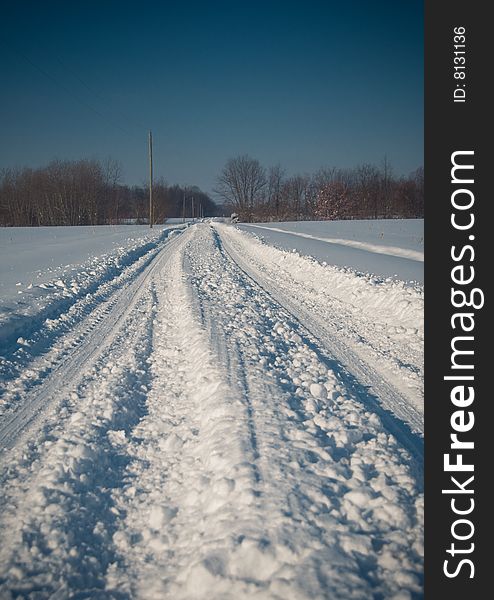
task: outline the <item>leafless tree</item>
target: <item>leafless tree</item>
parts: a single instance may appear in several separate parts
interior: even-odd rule
[[[102,163],[102,168],[105,191],[104,206],[101,208],[100,215],[104,221],[113,224],[117,224],[120,219],[119,211],[122,200],[121,188],[119,186],[122,176],[122,166],[120,162],[108,157]]]
[[[267,209],[270,211],[274,211],[274,215],[279,216],[280,212],[280,206],[282,198],[282,189],[285,173],[280,164],[278,164],[269,168],[267,182],[268,189],[267,196]]]
[[[381,203],[381,198],[380,173],[378,168],[370,164],[364,164],[356,168],[356,183],[355,196],[357,211],[361,212],[363,215],[370,216],[376,219],[379,217],[379,211]]]
[[[228,160],[225,166],[217,179],[217,184],[214,191],[237,211],[249,218],[253,211],[262,201],[264,192],[267,182],[265,169],[261,165],[258,160],[252,158],[247,155],[242,155]]]
[[[196,187],[189,187],[187,197],[187,215],[191,207],[192,195],[196,209],[200,206],[206,216],[224,214],[228,208],[237,211],[243,220],[270,221],[274,220],[409,217],[422,217],[424,212],[424,175],[421,167],[406,177],[395,177],[386,157],[379,167],[371,164],[364,164],[351,169],[323,168],[311,176],[294,175],[287,178],[281,166],[277,165],[267,170],[256,160],[244,155],[229,160],[219,176],[216,191],[226,202],[222,209],[218,208],[209,196]],[[121,184],[121,167],[118,162],[108,159],[102,162],[94,160],[63,161],[55,160],[43,168],[8,168],[0,171],[0,225],[15,226],[60,225],[79,225],[147,221],[149,207],[147,183],[131,187]],[[182,216],[185,189],[177,185],[170,186],[163,180],[157,179],[155,183],[155,206],[157,219],[161,221],[171,216]]]
[[[391,207],[393,182],[392,173],[392,169],[386,155],[385,155],[381,165],[380,191],[381,211],[381,216],[386,218]]]
[[[306,193],[309,181],[309,177],[300,175],[294,175],[286,180],[282,187],[282,198],[283,212],[287,218],[299,220],[303,217],[306,211],[305,201],[306,199]]]

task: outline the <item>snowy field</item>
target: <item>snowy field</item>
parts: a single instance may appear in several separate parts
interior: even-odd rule
[[[302,253],[333,265],[352,268],[361,272],[423,283],[424,237],[424,219],[397,220],[368,220],[309,222],[297,222],[242,224],[240,228],[254,233],[269,243],[286,250],[295,249]]]
[[[0,331],[2,335],[0,342],[0,350],[14,337],[23,337],[39,327],[46,319],[67,309],[76,301],[99,288],[105,283],[111,284],[115,277],[139,258],[145,256],[176,228],[181,228],[180,224],[172,224],[151,229],[147,226],[51,227],[27,228],[0,228]]]
[[[0,341],[1,396],[0,401],[0,598],[225,599],[370,599],[417,600],[423,596],[423,306],[421,221],[266,224],[270,229],[216,222],[150,230],[138,227],[28,230],[1,230],[2,270]]]
[[[124,226],[70,227],[38,227],[0,228],[0,313],[10,312],[15,304],[24,304],[33,303],[30,297],[45,295],[46,289],[57,281],[64,281],[68,289],[79,283],[84,271],[100,268],[104,262],[125,261],[125,256],[154,241],[162,232],[163,226],[151,229],[147,226]],[[22,294],[29,294],[27,299],[22,298]],[[87,278],[92,279],[94,275],[87,274]]]

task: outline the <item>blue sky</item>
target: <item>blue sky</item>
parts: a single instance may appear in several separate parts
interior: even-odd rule
[[[20,165],[41,166],[54,158],[111,157],[122,162],[125,183],[143,183],[147,176],[147,130],[153,130],[155,173],[171,183],[196,184],[210,193],[216,176],[228,158],[246,152],[266,165],[281,163],[290,174],[312,172],[323,166],[352,166],[364,162],[380,163],[386,153],[397,174],[406,174],[423,164],[423,15],[422,1],[280,1],[128,2],[90,1],[13,3],[10,8],[3,7],[0,29],[0,69],[2,73],[0,167]]]

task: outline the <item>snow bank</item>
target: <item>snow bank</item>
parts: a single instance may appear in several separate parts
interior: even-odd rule
[[[294,249],[305,255],[313,256],[320,261],[325,261],[336,266],[349,267],[361,272],[368,272],[384,277],[388,277],[419,282],[423,282],[424,241],[423,220],[416,219],[404,220],[394,220],[289,222],[258,224],[243,224],[239,226],[242,230],[255,233],[265,241],[281,249],[290,250]]]
[[[371,371],[379,373],[402,393],[415,411],[423,415],[423,382],[424,288],[420,285],[415,285],[391,278],[383,278],[368,274],[358,274],[353,269],[328,265],[294,251],[290,252],[281,250],[261,241],[252,235],[227,225],[216,226],[238,260],[245,263],[245,268],[255,274],[256,279],[265,283],[298,311],[298,307],[312,319],[316,333],[328,337],[328,343],[331,348],[335,339],[340,339],[365,361]]]

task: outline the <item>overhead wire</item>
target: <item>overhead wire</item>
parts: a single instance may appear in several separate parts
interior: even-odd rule
[[[68,65],[66,61],[62,61],[60,57],[56,55],[53,56],[61,66],[64,69],[76,80],[90,93],[101,101],[106,104],[108,99],[104,97],[101,93],[97,91],[80,77],[70,65]],[[135,117],[131,117],[126,113],[124,113],[119,109],[120,114],[136,128],[142,130],[146,130],[150,128],[135,120]]]
[[[81,98],[55,77],[35,62],[32,59],[19,49],[9,46],[9,50],[10,50],[19,56],[30,65],[57,86],[78,103],[98,116],[112,126],[116,128],[126,135],[135,138],[135,134],[133,134],[114,120],[110,118],[85,100]],[[78,80],[86,89],[95,95],[99,95],[93,90],[81,79],[73,73],[71,73],[74,78]],[[61,61],[57,58],[63,68],[64,66]]]

